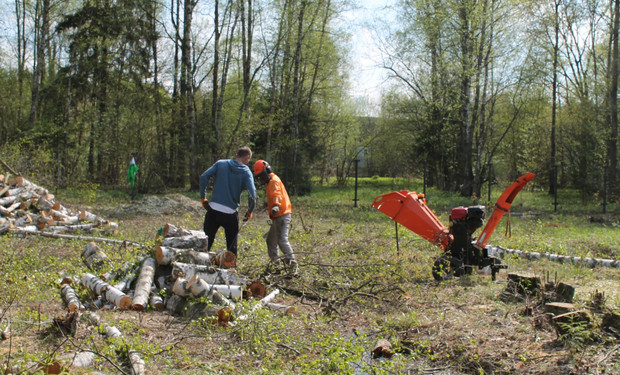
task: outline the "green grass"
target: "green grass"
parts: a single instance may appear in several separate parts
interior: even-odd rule
[[[495,283],[488,276],[475,274],[438,284],[431,276],[430,267],[441,250],[400,225],[397,248],[394,221],[369,206],[376,196],[398,190],[422,191],[420,180],[371,178],[358,181],[358,207],[354,207],[354,186],[339,187],[332,185],[315,186],[312,195],[292,198],[294,211],[290,240],[303,272],[298,280],[271,279],[266,288],[283,288],[277,302],[297,306],[298,316],[285,316],[260,308],[251,319],[232,328],[218,327],[206,319],[189,321],[159,312],[99,311],[105,322],[119,326],[125,336],[124,344],[141,353],[152,374],[214,373],[239,374],[419,373],[441,367],[454,374],[486,373],[513,374],[516,365],[527,374],[546,368],[557,374],[559,363],[568,363],[576,373],[590,364],[610,373],[619,370],[617,356],[611,351],[618,342],[596,329],[596,342],[573,348],[560,341],[554,330],[537,327],[540,317],[522,314],[534,301],[512,304],[498,299],[505,286],[505,271]],[[62,274],[80,275],[87,271],[79,256],[87,241],[5,235],[0,238],[0,309],[3,313],[0,328],[10,324],[12,342],[1,342],[0,358],[25,371],[32,365],[81,348],[100,353],[92,369],[115,373],[112,363],[122,365],[123,359],[118,345],[104,341],[98,333],[84,326],[70,341],[56,333],[51,320],[66,315],[56,282]],[[500,223],[489,243],[515,249],[604,258],[620,258],[620,231],[616,206],[608,206],[608,215],[601,215],[595,201],[584,206],[573,192],[561,192],[562,204],[556,213],[546,192],[525,190],[516,197],[510,220],[511,236],[506,236],[507,215]],[[509,256],[503,259],[511,272],[533,274],[575,285],[577,307],[588,308],[594,292],[605,291],[604,310],[620,310],[620,279],[618,269],[587,268],[541,260],[536,262]],[[144,248],[99,244],[117,267],[128,261],[134,263],[153,250],[156,231],[167,222],[190,229],[201,229],[203,216],[190,211],[164,215],[108,217],[119,222],[119,233],[113,237],[144,243]],[[259,279],[268,262],[263,236],[268,229],[263,190],[259,185],[261,203],[254,216],[239,234],[239,272],[251,279]],[[62,202],[73,206],[89,206],[95,212],[111,212],[115,206],[144,204],[139,195],[133,202],[125,192],[104,192],[92,186],[76,190],[55,192]],[[473,200],[427,187],[428,204],[446,226],[450,209],[475,204]],[[371,360],[368,352],[379,338],[388,339],[399,351],[392,359]],[[253,303],[240,301],[238,315],[248,311]],[[219,231],[214,251],[224,247],[223,231]],[[197,193],[182,192],[200,206]],[[595,223],[587,218],[596,215],[604,220]],[[88,301],[88,293],[82,289],[79,296]],[[592,362],[582,363],[574,358],[591,358]],[[611,353],[606,361],[598,353]]]

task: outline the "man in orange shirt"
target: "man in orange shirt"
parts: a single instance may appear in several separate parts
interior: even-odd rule
[[[263,160],[257,160],[254,165],[254,176],[265,184],[269,216],[272,222],[266,240],[268,251],[268,256],[278,269],[282,263],[278,254],[278,246],[283,254],[283,262],[290,275],[298,275],[298,265],[289,242],[288,235],[291,222],[292,207],[289,197],[283,184],[279,177],[272,171],[268,163]]]

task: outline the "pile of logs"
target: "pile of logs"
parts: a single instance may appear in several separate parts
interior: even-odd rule
[[[62,298],[69,312],[103,308],[126,310],[166,310],[173,314],[196,317],[205,316],[215,316],[225,326],[234,316],[234,311],[237,301],[243,299],[260,299],[255,308],[265,307],[288,314],[295,312],[294,307],[278,304],[272,301],[279,291],[275,290],[267,295],[264,284],[238,275],[236,271],[236,256],[230,252],[206,252],[206,235],[202,232],[186,230],[167,223],[160,232],[162,237],[158,238],[158,245],[138,264],[126,264],[117,271],[104,271],[111,268],[111,261],[95,242],[88,243],[81,253],[82,260],[90,272],[84,273],[78,281],[73,277],[65,277],[60,281]],[[88,291],[89,301],[81,302],[74,288],[75,284]],[[205,297],[213,302],[208,305],[204,303],[192,303],[196,301],[204,301]],[[192,308],[187,308],[192,304],[197,305]],[[177,247],[182,245],[195,247]]]
[[[202,231],[191,231],[167,224],[158,231],[157,244],[138,264],[125,263],[119,270],[111,270],[113,265],[110,259],[95,242],[87,243],[81,254],[82,260],[90,272],[83,273],[80,278],[65,276],[59,281],[61,297],[65,304],[68,318],[58,318],[57,325],[69,335],[75,327],[75,315],[81,316],[87,324],[92,324],[92,316],[96,317],[97,326],[102,323],[93,310],[110,309],[144,311],[166,311],[173,315],[191,318],[209,318],[223,326],[233,326],[251,318],[257,309],[265,307],[283,314],[295,314],[295,307],[272,302],[280,291],[276,289],[267,294],[263,284],[243,277],[236,272],[236,256],[230,252],[206,252],[207,237]],[[130,352],[131,373],[140,374],[144,372],[144,363],[136,352]],[[249,310],[237,311],[238,300],[253,299],[258,300]],[[105,332],[110,337],[120,337],[122,333],[112,326],[105,326]],[[79,295],[88,295],[82,302]],[[79,366],[74,360],[70,366]]]
[[[86,210],[72,210],[65,207],[46,189],[35,184],[21,176],[13,176],[9,173],[5,175],[0,174],[0,235],[11,231],[19,233],[31,233],[44,232],[49,234],[58,235],[66,233],[85,232],[89,233],[98,230],[114,233],[119,225],[104,219]]]

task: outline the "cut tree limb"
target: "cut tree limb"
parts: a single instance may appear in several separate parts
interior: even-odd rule
[[[175,261],[200,265],[209,265],[213,263],[213,258],[210,253],[195,251],[193,249],[181,248],[177,248],[165,246],[158,246],[155,250],[155,259],[157,260],[157,264],[162,265],[168,265]]]
[[[73,288],[68,284],[62,284],[61,289],[61,294],[63,299],[69,312],[80,311],[84,311],[85,307],[83,306]]]
[[[207,249],[207,236],[203,234],[202,236],[197,236],[191,235],[187,236],[173,237],[164,238],[162,241],[162,246],[180,249],[193,249],[201,251]]]
[[[166,223],[162,230],[162,237],[166,238],[169,237],[193,236],[200,237],[205,236],[205,233],[203,231],[184,229],[186,228],[178,227],[170,223]]]
[[[82,282],[88,289],[96,294],[105,297],[105,300],[124,310],[130,308],[132,305],[132,298],[126,294],[94,275],[87,273],[83,275]]]
[[[99,270],[106,266],[110,264],[110,260],[107,256],[99,247],[95,242],[91,242],[86,245],[81,254],[82,259],[84,263],[89,269],[94,271]]]
[[[148,303],[155,275],[156,262],[154,258],[148,257],[143,261],[136,284],[133,300],[132,309],[141,311],[145,309]]]

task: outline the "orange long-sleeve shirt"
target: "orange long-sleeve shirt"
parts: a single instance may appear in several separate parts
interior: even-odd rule
[[[289,197],[283,184],[279,177],[275,173],[271,173],[269,182],[265,185],[266,193],[268,204],[268,210],[270,219],[274,219],[283,215],[292,213],[292,206]],[[279,206],[279,212],[275,215],[271,214],[273,206]]]

